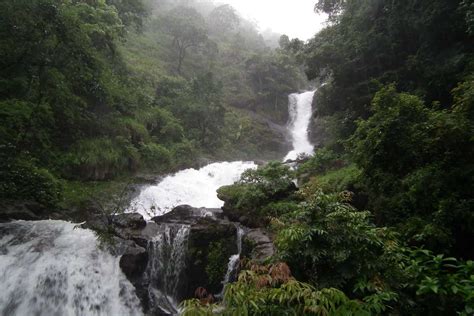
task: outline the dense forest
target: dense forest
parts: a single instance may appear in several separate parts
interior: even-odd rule
[[[287,119],[287,94],[305,86],[306,78],[290,52],[269,48],[254,24],[243,19],[228,5],[217,6],[210,2],[168,1],[86,1],[36,0],[32,1],[1,1],[1,8],[1,108],[1,199],[34,200],[42,207],[54,207],[76,194],[88,195],[99,187],[95,181],[125,178],[136,172],[165,172],[196,164],[196,157],[215,159],[233,158],[274,159],[287,148],[280,130],[273,131],[268,128],[269,120],[283,125]]]
[[[200,165],[202,161],[235,160],[263,160],[268,162],[254,170],[246,170],[237,183],[218,189],[225,214],[248,227],[265,229],[275,245],[276,254],[264,262],[242,259],[237,281],[226,285],[222,300],[217,302],[195,299],[183,301],[183,315],[470,315],[474,314],[474,38],[474,2],[467,0],[315,0],[314,12],[328,14],[327,25],[307,42],[282,35],[277,43],[261,35],[256,25],[226,4],[193,0],[0,0],[0,205],[6,211],[28,202],[29,213],[20,219],[35,219],[54,212],[67,214],[98,193],[112,194],[139,174],[163,174]],[[289,150],[284,127],[288,119],[288,93],[316,88],[310,134],[315,147],[313,156],[301,155],[292,163],[276,162]],[[10,216],[0,211],[1,221]]]

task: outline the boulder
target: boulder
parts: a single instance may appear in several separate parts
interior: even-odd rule
[[[19,202],[6,203],[8,202],[2,202],[0,206],[0,222],[6,222],[12,220],[36,220],[41,219],[37,211],[36,206],[27,202],[17,203]]]
[[[251,229],[247,230],[243,237],[243,254],[251,259],[262,262],[273,256],[275,253],[275,248],[273,243],[270,238],[263,230],[259,228],[260,229]]]
[[[193,298],[196,288],[200,287],[205,288],[214,294],[219,293],[222,288],[222,281],[227,271],[228,261],[231,255],[238,253],[237,240],[237,228],[235,224],[227,220],[220,209],[194,208],[188,205],[182,205],[175,208],[170,212],[161,216],[154,217],[152,220],[159,225],[176,224],[184,224],[190,226],[187,248],[186,265],[184,274],[186,281],[178,296],[179,299],[186,299]]]
[[[227,271],[227,267],[229,259],[232,255],[238,253],[237,240],[237,228],[235,224],[225,220],[220,220],[209,218],[202,218],[194,224],[191,227],[188,243],[188,250],[186,272],[187,285],[183,293],[184,298],[192,298],[196,289],[202,287],[215,294],[219,293],[222,289],[222,282]]]
[[[221,209],[201,208],[195,208],[188,205],[181,205],[176,207],[171,211],[163,215],[154,217],[151,220],[159,224],[162,223],[170,223],[187,224],[189,225],[197,223],[200,219],[209,217],[215,219],[225,219]]]
[[[145,270],[147,266],[148,260],[148,253],[145,248],[139,246],[134,244],[126,249],[122,255],[119,263],[122,270],[133,284],[135,280],[139,279],[142,274]]]
[[[140,214],[136,213],[122,213],[124,214],[119,214],[112,217],[112,223],[117,226],[122,228],[137,229],[141,229],[145,227],[146,226],[146,222]]]

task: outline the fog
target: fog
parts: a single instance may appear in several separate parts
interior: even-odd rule
[[[261,31],[263,31],[269,28],[275,32],[287,35],[291,37],[297,37],[303,40],[309,39],[317,32],[323,28],[326,18],[324,15],[316,14],[313,10],[316,0],[223,0],[215,2],[222,3],[226,3],[231,5],[245,17],[256,21]]]

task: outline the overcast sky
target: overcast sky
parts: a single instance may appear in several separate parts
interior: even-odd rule
[[[313,8],[317,0],[214,0],[218,3],[226,3],[230,4],[245,17],[256,20],[257,21],[261,31],[270,28],[277,33],[286,34],[291,37],[297,37],[303,40],[309,39],[324,26],[325,17],[314,13]]]

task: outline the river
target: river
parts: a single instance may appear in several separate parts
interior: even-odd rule
[[[133,286],[121,271],[119,265],[119,258],[99,248],[94,233],[88,229],[77,228],[74,224],[62,221],[44,220],[46,221],[17,221],[0,224],[0,282],[2,289],[0,296],[0,315],[18,315],[141,315],[141,308]],[[217,198],[216,190],[220,187],[234,183],[246,169],[254,169],[258,166],[253,162],[235,161],[213,163],[199,169],[186,169],[166,177],[157,184],[144,187],[138,196],[131,202],[128,212],[138,212],[146,219],[167,213],[176,206],[186,204],[196,207],[219,208],[224,203]],[[175,310],[177,304],[173,299],[179,271],[178,267],[184,263],[182,257],[186,243],[187,230],[186,226],[177,226],[175,233],[166,227],[155,239],[151,246],[152,258],[147,269],[151,280],[157,273],[170,280],[161,289],[157,289],[154,300]],[[284,159],[296,159],[299,153],[310,155],[314,149],[308,138],[308,127],[311,119],[314,90],[302,93],[296,93],[289,96],[289,133],[292,139],[293,150],[288,153]],[[229,259],[227,280],[239,257],[240,251]],[[172,255],[169,259],[162,256],[160,250],[163,246],[171,247]]]

